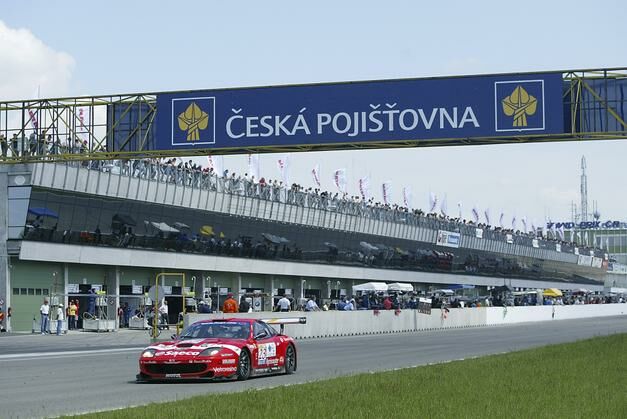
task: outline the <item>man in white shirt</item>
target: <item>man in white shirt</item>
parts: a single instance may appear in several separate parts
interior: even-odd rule
[[[47,300],[46,301],[45,299],[43,304],[40,308],[41,322],[41,334],[43,335],[47,333],[49,326],[49,314],[50,308],[49,304]]]
[[[57,321],[56,334],[57,336],[61,335],[61,332],[63,328],[64,312],[63,308],[63,304],[59,304],[59,305],[56,312],[57,316]]]
[[[305,307],[305,311],[320,311],[320,309],[316,302],[315,302],[313,298],[309,298],[307,302]]]
[[[159,310],[161,321],[165,328],[169,330],[169,326],[168,323],[169,321],[167,300],[164,300],[163,303],[159,309]]]
[[[284,296],[278,301],[277,305],[278,311],[283,312],[289,312],[291,307],[291,304],[289,300]]]

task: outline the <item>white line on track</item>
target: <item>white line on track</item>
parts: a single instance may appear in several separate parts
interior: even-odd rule
[[[96,350],[74,351],[48,352],[32,353],[12,354],[0,355],[0,361],[16,361],[34,359],[42,359],[59,358],[83,356],[88,356],[98,354],[129,352],[135,352],[140,351],[146,347],[142,345],[142,347],[124,348],[100,349]]]

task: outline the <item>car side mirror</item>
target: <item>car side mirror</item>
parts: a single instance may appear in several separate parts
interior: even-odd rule
[[[256,340],[261,339],[267,337],[267,332],[263,331],[254,336],[255,341]]]

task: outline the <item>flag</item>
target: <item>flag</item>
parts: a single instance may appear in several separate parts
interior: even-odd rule
[[[370,180],[369,176],[365,176],[361,178],[360,178],[358,182],[359,191],[362,198],[362,199],[366,200],[370,199],[371,194],[370,187]]]
[[[312,176],[315,183],[319,188],[321,186],[320,179],[320,168],[319,164],[318,164],[314,166],[314,167],[311,171]]]
[[[555,223],[551,223],[550,230],[554,239],[557,238],[557,235]]]
[[[462,202],[460,201],[459,200],[457,204],[458,210],[458,216],[460,220],[463,218],[462,215]]]
[[[382,184],[382,188],[383,200],[386,205],[390,204],[391,200],[391,193],[392,183],[391,181],[387,181]]]
[[[501,210],[499,220],[499,224],[501,229],[504,229],[504,214],[503,210]]]
[[[89,124],[89,107],[79,107],[77,110],[77,127],[76,131],[79,138],[82,142],[89,141],[89,132],[88,128]]]
[[[411,209],[412,207],[412,195],[411,188],[409,187],[403,187],[402,191],[403,197],[403,203],[406,208]]]
[[[440,206],[440,211],[442,215],[447,216],[447,210],[448,212],[447,203],[447,195],[445,194]]]
[[[248,154],[248,172],[251,177],[254,176],[254,178],[258,181],[260,177],[260,173],[259,154]]]
[[[283,181],[284,185],[288,186],[290,185],[289,166],[289,154],[288,154],[283,157],[277,160],[277,166],[278,166],[282,181]]]
[[[333,173],[333,182],[340,192],[346,192],[346,169],[342,168],[343,169],[336,169]]]
[[[560,240],[564,241],[564,228],[562,224],[558,230],[557,228],[558,235],[560,239]]]
[[[475,223],[478,223],[479,219],[479,212],[476,205],[475,205],[472,210],[472,216]]]
[[[517,221],[515,213],[512,217],[511,226],[512,230],[516,230],[517,228]]]
[[[429,209],[430,207],[429,213],[434,213],[437,207],[438,201],[437,195],[433,194],[435,193],[430,192],[429,203]]]
[[[484,215],[486,222],[487,225],[491,225],[490,218],[490,209],[488,208],[487,207],[484,211]]]
[[[209,168],[213,170],[216,175],[220,177],[224,176],[224,160],[223,156],[213,156],[209,155],[207,157],[209,165]]]
[[[531,223],[531,227],[534,235],[538,234],[537,233],[536,220],[534,219]]]
[[[521,220],[523,227],[523,232],[526,233],[528,232],[527,225],[527,221],[526,217],[522,217]]]

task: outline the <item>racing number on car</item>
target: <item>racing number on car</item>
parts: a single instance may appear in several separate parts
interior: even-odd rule
[[[259,365],[266,365],[268,358],[276,358],[276,344],[273,342],[263,344],[257,344],[257,356]]]

